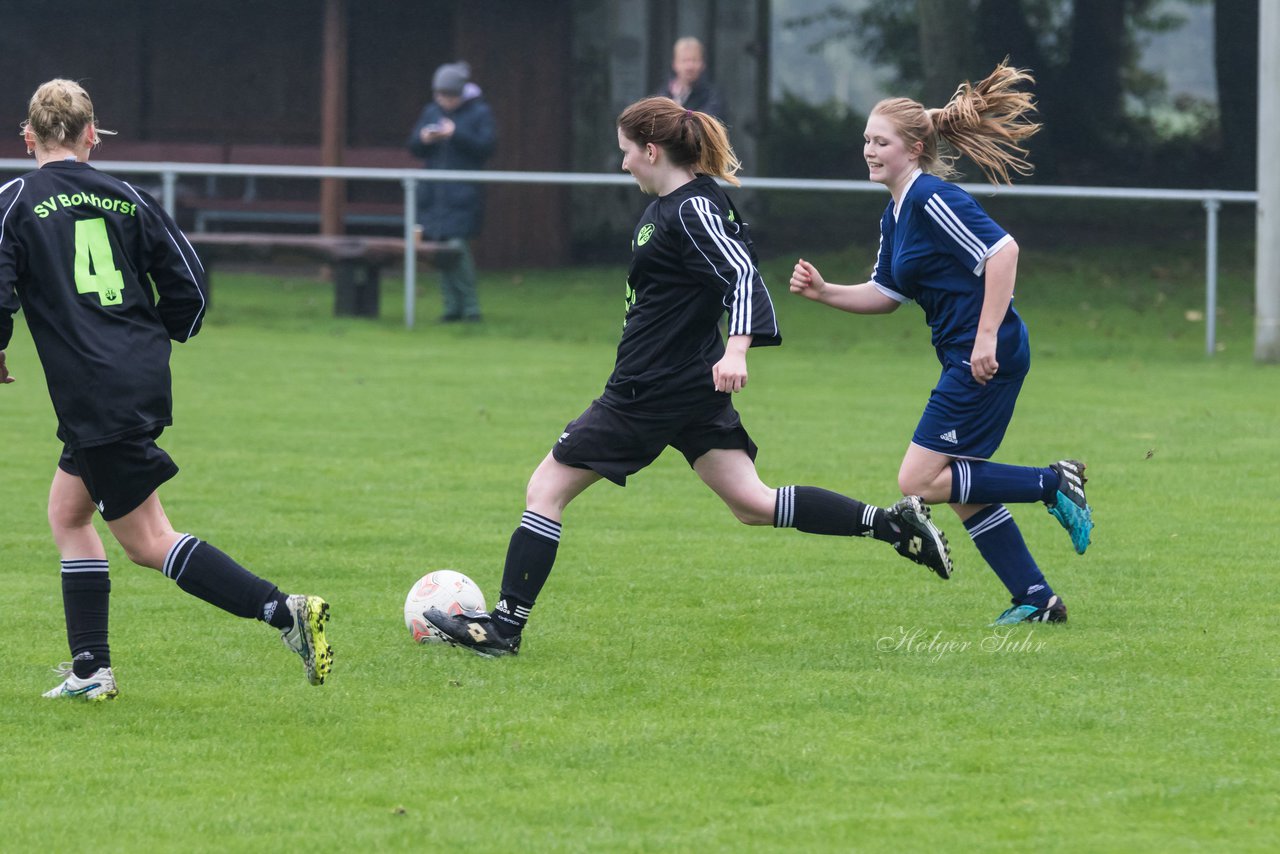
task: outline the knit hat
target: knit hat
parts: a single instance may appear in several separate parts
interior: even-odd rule
[[[447,63],[438,67],[433,76],[433,91],[451,95],[460,95],[470,76],[470,66],[465,62]]]

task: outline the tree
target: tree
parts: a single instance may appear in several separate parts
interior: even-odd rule
[[[1258,44],[1259,0],[1216,0],[1214,19],[1215,63],[1222,144],[1224,179],[1229,187],[1253,189],[1256,184],[1258,117]]]
[[[871,0],[858,12],[834,6],[807,21],[832,23],[823,41],[855,39],[874,60],[894,70],[902,94],[919,98],[927,106],[941,106],[962,80],[978,81],[1007,56],[1015,66],[1030,68],[1036,77],[1035,93],[1045,130],[1030,142],[1040,180],[1119,183],[1150,180],[1135,164],[1160,169],[1162,141],[1150,121],[1127,115],[1127,101],[1149,99],[1162,94],[1163,81],[1138,70],[1138,46],[1141,35],[1181,25],[1179,17],[1161,12],[1160,0]],[[1242,102],[1234,115],[1242,140],[1252,108]],[[1178,155],[1192,162],[1204,140],[1179,147]],[[1218,0],[1218,5],[1254,5],[1258,0]],[[1241,40],[1241,24],[1229,27],[1228,38]],[[1224,85],[1236,85],[1245,74],[1244,68],[1234,71],[1238,79]],[[1243,163],[1249,154],[1240,150],[1234,159]]]

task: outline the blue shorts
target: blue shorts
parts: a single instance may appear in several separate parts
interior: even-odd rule
[[[914,444],[945,455],[962,458],[987,459],[993,455],[1001,443],[1011,419],[1025,375],[1002,378],[998,375],[985,385],[978,384],[967,367],[945,368],[925,408],[912,439]]]

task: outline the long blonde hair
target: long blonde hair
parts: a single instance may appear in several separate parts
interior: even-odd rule
[[[953,165],[961,154],[978,165],[991,183],[1011,183],[1009,170],[1025,177],[1035,170],[1027,158],[1028,150],[1020,144],[1043,127],[1027,116],[1036,109],[1032,93],[1013,88],[1022,83],[1035,83],[1029,70],[1010,67],[1007,58],[978,84],[962,83],[945,107],[928,109],[918,102],[907,98],[884,99],[874,106],[871,113],[882,115],[892,121],[909,149],[918,141],[924,143],[918,162],[923,171],[946,179],[958,174]],[[956,152],[947,151],[940,143],[944,143]]]
[[[28,117],[22,124],[24,134],[28,127],[32,131],[36,141],[42,148],[74,147],[87,127],[92,126],[95,131],[95,146],[102,135],[113,135],[114,132],[98,128],[92,102],[86,90],[74,81],[59,78],[55,78],[40,85],[30,99]]]
[[[723,179],[734,185],[741,185],[735,174],[742,166],[733,150],[724,127],[718,119],[706,113],[686,109],[670,98],[656,96],[643,99],[626,108],[618,117],[617,126],[627,138],[642,146],[650,142],[663,148],[674,165],[691,167],[695,173]]]

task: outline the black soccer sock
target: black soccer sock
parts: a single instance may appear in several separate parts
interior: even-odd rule
[[[806,486],[787,486],[776,489],[774,527],[792,527],[807,533],[841,536],[872,536],[877,539],[891,541],[896,537],[883,509],[825,489]]]
[[[530,511],[525,511],[519,527],[512,534],[504,567],[500,600],[491,612],[494,627],[500,635],[507,637],[520,633],[526,624],[531,610],[554,565],[562,528],[562,524]]]
[[[111,666],[108,632],[110,582],[107,559],[65,559],[61,561],[61,582],[67,635],[74,675],[86,679],[99,669]]]
[[[237,616],[261,620],[279,628],[289,628],[293,620],[284,604],[285,597],[274,584],[253,574],[218,549],[188,534],[182,536],[171,548],[161,570],[184,591]]]

